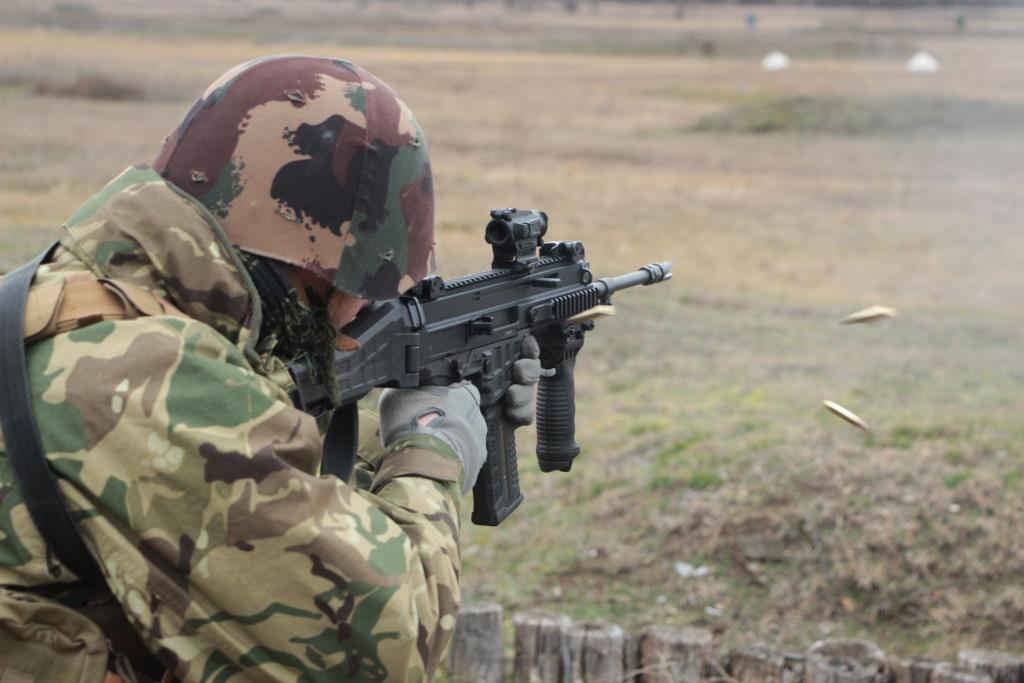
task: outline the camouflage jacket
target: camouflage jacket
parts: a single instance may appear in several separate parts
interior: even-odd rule
[[[38,273],[35,287],[82,270],[139,285],[171,302],[189,317],[156,316],[96,323],[34,343],[27,350],[29,377],[43,444],[83,536],[134,627],[181,681],[420,681],[430,678],[449,641],[459,602],[460,464],[453,452],[437,439],[421,436],[404,439],[361,466],[352,485],[317,473],[322,444],[315,420],[291,407],[282,364],[259,348],[260,301],[215,218],[145,165],[128,169],[70,217],[57,256]],[[76,580],[48,553],[21,500],[0,441],[0,586],[30,587]]]

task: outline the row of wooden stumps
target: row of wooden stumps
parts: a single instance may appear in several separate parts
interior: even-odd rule
[[[992,650],[967,650],[959,652],[957,665],[916,658],[889,657],[878,647],[869,641],[834,639],[816,642],[805,653],[783,653],[754,645],[715,655],[711,630],[689,627],[648,627],[635,637],[627,636],[621,627],[605,623],[575,623],[565,615],[530,611],[513,615],[514,643],[510,683],[670,683],[715,680],[727,683],[1024,683],[1024,657]],[[452,683],[507,683],[502,606],[487,604],[464,606],[457,620],[449,657],[449,678]]]

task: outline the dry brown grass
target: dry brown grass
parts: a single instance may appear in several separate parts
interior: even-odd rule
[[[109,2],[95,5],[104,20],[135,31],[103,34],[43,29],[28,3],[12,3],[11,20],[38,27],[0,30],[0,61],[6,72],[34,79],[88,72],[142,85],[147,101],[113,102],[43,96],[17,87],[0,88],[0,123],[7,141],[0,164],[0,267],[10,267],[57,233],[56,225],[84,198],[127,164],[149,159],[196,92],[227,67],[261,53],[298,51],[341,55],[361,63],[395,86],[420,117],[429,136],[437,181],[442,270],[450,275],[478,269],[489,259],[480,235],[489,207],[512,205],[542,207],[552,216],[551,237],[584,240],[598,272],[622,271],[654,259],[674,259],[678,278],[668,287],[621,296],[619,318],[600,324],[579,364],[579,438],[587,450],[569,477],[525,473],[528,501],[505,527],[467,530],[465,586],[473,598],[496,597],[510,606],[538,604],[627,623],[707,621],[729,642],[755,637],[794,647],[825,633],[862,634],[909,653],[947,654],[956,644],[982,643],[1024,649],[1020,493],[1024,367],[1020,262],[1024,140],[971,125],[928,135],[739,134],[688,130],[697,121],[753,99],[795,97],[841,102],[903,97],[1021,106],[1022,13],[1005,10],[972,16],[967,35],[954,35],[949,11],[894,13],[762,8],[758,34],[743,32],[743,8],[695,8],[680,25],[651,8],[632,18],[613,5],[598,15],[507,15],[491,7],[472,14],[454,7],[401,14],[394,4],[363,15],[347,3],[220,3],[209,6],[202,39],[182,39],[183,14],[170,4]],[[783,73],[763,74],[737,45],[786,47],[789,40],[812,56]],[[885,325],[853,329],[833,324],[847,311],[877,302],[897,307],[903,316]],[[822,398],[833,398],[863,415],[876,431],[866,440],[819,410]],[[907,46],[929,48],[945,65],[935,76],[907,75],[897,54]],[[668,47],[691,33],[722,46],[714,59],[670,56]],[[493,36],[544,35],[552,51],[502,50]],[[673,572],[674,561],[706,563],[713,569],[707,580],[684,581]]]

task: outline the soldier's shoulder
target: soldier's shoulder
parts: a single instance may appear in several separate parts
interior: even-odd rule
[[[196,411],[198,400],[212,411],[222,400],[269,408],[274,402],[288,399],[285,393],[255,371],[242,351],[211,327],[194,319],[157,316],[105,321],[48,338],[30,346],[27,354],[29,379],[35,399],[36,417],[45,433],[51,421],[64,427],[53,431],[71,439],[69,424],[81,422],[91,445],[126,413],[138,411],[139,418],[156,419],[164,412]],[[76,444],[52,444],[48,451],[76,450]]]
[[[28,356],[43,356],[52,370],[65,364],[92,363],[150,366],[175,361],[189,355],[211,356],[216,360],[245,367],[249,366],[241,350],[209,325],[191,318],[170,316],[144,316],[130,319],[101,321],[42,340],[28,347]]]

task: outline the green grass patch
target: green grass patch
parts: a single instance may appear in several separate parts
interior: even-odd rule
[[[733,431],[734,435],[757,434],[763,433],[770,425],[766,421],[755,418],[745,418],[738,421],[735,426]]]
[[[873,508],[875,506],[876,502],[875,498],[871,496],[863,494],[853,494],[848,497],[849,502],[856,507],[866,510]]]
[[[660,469],[670,466],[694,446],[704,441],[708,438],[708,434],[703,432],[698,432],[684,438],[660,450],[655,456],[655,464]]]
[[[626,435],[633,437],[643,436],[647,434],[663,432],[671,425],[667,420],[642,420],[630,424],[626,429]]]
[[[749,453],[754,453],[764,451],[784,445],[787,442],[783,435],[778,434],[761,432],[747,441],[745,445],[745,450]]]
[[[892,447],[904,449],[910,449],[919,437],[919,433],[914,428],[903,426],[897,426],[890,432],[889,437],[885,444]]]
[[[649,492],[655,492],[685,488],[695,490],[701,490],[717,488],[724,483],[723,478],[714,471],[702,468],[687,468],[677,472],[659,472],[650,479],[647,486]]]
[[[945,477],[943,481],[947,488],[954,489],[959,487],[971,479],[972,475],[969,471],[962,471]]]
[[[605,479],[594,481],[590,486],[589,491],[589,496],[592,498],[596,498],[609,488],[610,482]]]
[[[964,454],[959,448],[953,448],[946,451],[943,456],[944,461],[952,465],[961,465],[964,461]]]
[[[943,427],[933,426],[924,428],[910,425],[898,425],[892,428],[886,438],[872,442],[877,445],[903,449],[910,449],[919,441],[946,439],[956,437],[957,433]],[[963,454],[957,449],[948,449],[943,457],[949,464],[957,464],[963,460]]]
[[[716,472],[700,469],[691,472],[682,482],[689,488],[699,490],[712,488],[716,488],[724,483],[722,478]]]
[[[679,487],[679,481],[675,476],[664,473],[657,473],[649,481],[647,486],[648,492],[654,492],[673,489]]]
[[[656,88],[651,88],[637,91],[636,95],[676,100],[688,102],[718,102],[730,104],[739,104],[749,102],[765,96],[764,92],[752,92],[716,87],[695,87],[664,86]]]
[[[705,116],[689,128],[675,131],[756,134],[789,133],[811,133],[850,136],[880,135],[884,136],[968,132],[1018,132],[1024,130],[1024,104],[944,97],[904,96],[860,98],[845,96],[786,95],[751,98],[734,103],[723,111]]]
[[[636,387],[640,382],[634,378],[632,378],[609,382],[607,389],[610,394],[619,394],[627,392]]]

